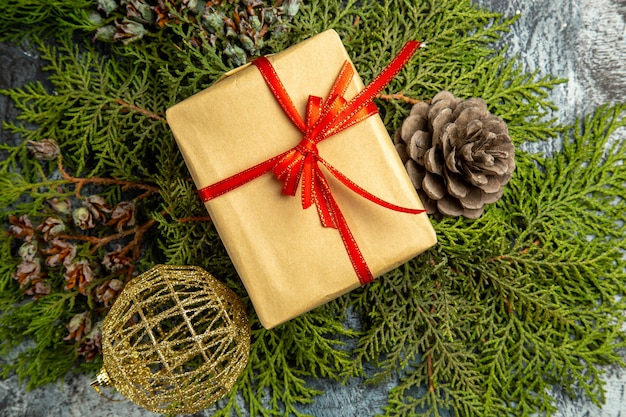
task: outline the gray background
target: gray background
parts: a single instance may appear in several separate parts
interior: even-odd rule
[[[567,124],[594,111],[599,105],[626,101],[626,0],[476,0],[477,4],[508,15],[521,14],[510,33],[504,35],[502,43],[508,45],[510,56],[517,55],[527,71],[538,70],[540,75],[550,74],[570,80],[551,92],[551,98],[560,109],[553,115],[562,123]],[[20,385],[15,377],[0,382],[0,417],[27,416],[31,417],[50,416],[68,417],[75,416],[110,417],[115,416],[141,417],[157,416],[115,395],[121,402],[112,402],[100,396],[89,387],[90,377],[69,376],[65,381],[29,392]],[[327,391],[315,403],[301,410],[319,417],[339,417],[368,416],[380,411],[388,390],[393,384],[371,387],[362,385],[359,380],[351,380],[344,386],[329,381],[310,381],[316,386]],[[557,392],[560,417],[626,417],[626,370],[608,368],[605,376],[607,404],[602,409],[582,401],[572,401]],[[26,48],[0,44],[0,88],[22,85],[41,76],[38,58]],[[16,114],[5,97],[0,96],[0,120],[12,119]],[[557,144],[535,145],[535,150],[552,151]],[[626,140],[626,130],[616,132],[616,139]],[[194,416],[211,416],[210,409]]]

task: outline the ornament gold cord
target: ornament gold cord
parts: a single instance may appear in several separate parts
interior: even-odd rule
[[[111,382],[104,366],[98,373],[95,378],[89,385],[101,396],[105,398],[110,401],[117,402],[122,402],[122,400],[117,400],[110,397],[104,394],[100,389],[100,387],[108,387],[112,386]]]

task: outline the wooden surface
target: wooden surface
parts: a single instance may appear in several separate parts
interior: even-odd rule
[[[477,0],[476,4],[509,15],[520,14],[520,18],[509,33],[504,36],[502,44],[508,46],[510,56],[517,55],[526,70],[568,78],[568,82],[560,86],[551,93],[551,97],[560,109],[553,114],[563,123],[572,123],[575,118],[589,114],[601,104],[623,102],[626,96],[626,0]],[[78,416],[111,417],[116,416],[139,417],[157,416],[128,402],[111,402],[99,396],[88,385],[91,377],[67,377],[64,382],[29,392],[20,385],[15,377],[0,382],[0,417],[40,417],[47,416],[70,417]],[[369,416],[378,413],[392,384],[373,387],[363,385],[359,380],[351,380],[344,386],[329,381],[310,381],[313,385],[327,391],[312,405],[303,407],[302,411],[320,417],[340,417]],[[626,417],[626,370],[606,369],[606,404],[602,409],[582,401],[571,401],[557,391],[559,408],[558,417]],[[0,88],[18,86],[42,76],[36,55],[24,48],[0,44]],[[0,118],[4,120],[15,117],[15,112],[5,97],[0,97]],[[617,139],[626,141],[626,130],[617,132]],[[556,145],[549,144],[534,150],[553,150]],[[9,141],[14,139],[0,131],[0,140]],[[211,416],[211,411],[207,410],[194,416]]]

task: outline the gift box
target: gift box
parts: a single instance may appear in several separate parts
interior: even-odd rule
[[[207,209],[264,327],[271,328],[312,309],[362,285],[364,281],[353,248],[357,250],[372,276],[376,277],[402,264],[436,243],[435,233],[426,213],[414,214],[395,210],[374,203],[355,191],[361,189],[391,204],[416,209],[423,208],[380,117],[374,113],[317,144],[317,152],[324,161],[319,170],[325,175],[313,186],[313,199],[316,204],[330,204],[325,222],[338,221],[339,227],[323,227],[324,209],[312,207],[303,210],[302,184],[295,196],[283,194],[284,184],[270,171],[235,187],[231,187],[205,203]],[[242,173],[299,145],[304,137],[302,131],[286,114],[258,66],[248,65],[231,72],[210,87],[167,110],[167,119],[196,186],[201,190]],[[331,30],[324,32],[274,55],[266,58],[300,115],[306,115],[311,96],[326,97],[345,62],[353,67],[337,33]],[[343,96],[348,101],[365,87],[356,73],[349,82]],[[332,197],[320,198],[322,188],[332,191]],[[302,155],[316,147],[306,143]],[[357,187],[352,189],[340,178],[346,178]]]

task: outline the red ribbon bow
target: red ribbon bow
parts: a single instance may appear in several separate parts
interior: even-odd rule
[[[361,284],[366,284],[373,280],[372,274],[363,257],[361,252],[335,199],[319,164],[323,165],[333,176],[355,193],[381,206],[396,211],[413,214],[421,213],[425,211],[402,207],[387,202],[364,190],[332,166],[319,155],[316,144],[377,113],[378,109],[372,100],[386,86],[408,61],[421,44],[416,41],[409,41],[387,67],[369,84],[351,100],[347,101],[343,96],[354,74],[353,68],[347,60],[343,65],[326,99],[315,96],[308,96],[305,121],[301,117],[270,62],[266,57],[261,57],[253,61],[282,109],[292,122],[304,135],[302,140],[294,147],[259,164],[198,191],[199,195],[204,203],[253,180],[271,170],[282,184],[282,194],[295,196],[300,181],[302,181],[301,196],[302,206],[305,210],[315,203],[322,225],[338,230],[352,264]]]

